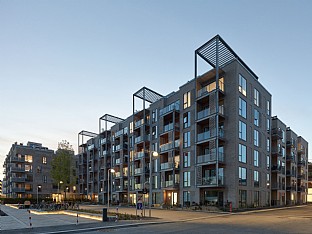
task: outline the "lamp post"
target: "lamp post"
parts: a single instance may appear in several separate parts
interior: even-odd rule
[[[149,173],[149,181],[150,179],[149,183],[150,181],[149,186],[149,217],[151,217],[151,212],[152,196],[152,156],[157,157],[158,155],[159,154],[155,151],[151,151],[150,154],[150,158]]]
[[[38,199],[39,190],[41,187],[41,185],[37,185],[37,206],[39,203],[39,197]]]
[[[59,191],[60,184],[64,183],[62,182],[64,181],[59,181],[58,184],[58,201],[56,202],[60,202]]]
[[[113,173],[116,171],[112,168],[111,168],[109,169],[108,170],[108,193],[106,194],[108,194],[107,198],[108,196],[107,210],[109,210],[109,204],[110,198],[109,197],[110,185],[109,181],[110,183],[110,172]]]

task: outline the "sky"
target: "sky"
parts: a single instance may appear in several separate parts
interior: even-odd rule
[[[299,135],[312,143],[312,127],[309,123],[309,119],[312,115],[311,98],[311,75],[308,69],[311,65],[312,43],[312,0],[261,0],[222,0],[218,1],[202,0],[144,0],[113,0],[109,1],[101,0],[0,0],[0,179],[3,178],[2,171],[3,161],[13,143],[40,142],[45,146],[55,150],[59,141],[68,140],[77,152],[78,134],[82,129],[98,133],[98,119],[106,113],[126,119],[132,112],[132,94],[144,86],[164,95],[179,89],[181,85],[194,78],[194,51],[218,33],[257,75],[261,84],[272,94],[272,112]]]

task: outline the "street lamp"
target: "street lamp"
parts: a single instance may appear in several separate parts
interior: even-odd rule
[[[41,187],[41,185],[37,185],[37,206],[39,204],[39,200],[38,196],[39,190]]]
[[[60,202],[59,191],[60,184],[64,183],[62,182],[64,181],[59,181],[58,184],[58,201],[56,202]]]
[[[151,217],[151,212],[152,196],[152,156],[155,157],[159,156],[157,155],[159,154],[155,151],[151,151],[150,154],[150,163],[149,168],[150,166],[149,171],[149,181],[150,179],[149,183],[150,181],[149,186],[149,217]]]
[[[110,182],[109,184],[110,180],[110,172],[113,173],[115,173],[115,170],[113,168],[109,168],[111,169],[108,169],[108,193],[106,194],[108,194],[107,198],[108,196],[108,201],[107,210],[109,210],[109,192],[110,188],[109,190],[110,186]]]

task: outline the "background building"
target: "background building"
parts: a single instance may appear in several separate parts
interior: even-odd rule
[[[51,163],[54,153],[54,151],[42,146],[40,143],[28,142],[27,145],[19,144],[13,144],[4,162],[4,188],[6,196],[10,198],[36,198],[38,194],[39,199],[51,198],[53,192],[57,192],[57,188],[53,186],[50,174],[51,167]]]

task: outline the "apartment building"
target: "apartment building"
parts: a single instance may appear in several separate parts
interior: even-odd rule
[[[42,146],[42,144],[33,142],[28,142],[26,145],[14,143],[4,161],[4,188],[6,197],[13,198],[36,198],[37,196],[41,199],[52,197],[53,188],[52,181],[50,174],[52,158],[54,154],[54,151]]]
[[[307,202],[310,203],[312,202],[312,164],[310,161],[308,164],[308,189]]]
[[[0,180],[0,195],[3,193],[2,188],[2,180]]]
[[[152,205],[180,205],[187,206],[193,203],[221,206],[232,203],[233,208],[246,207],[269,206],[271,201],[271,95],[261,84],[256,75],[236,54],[218,34],[195,51],[195,78],[181,86],[178,90],[167,95],[163,95],[144,87],[133,94],[133,114],[125,119],[106,114],[99,119],[99,133],[84,131],[79,132],[79,187],[81,196],[105,204],[109,198],[112,202],[135,203],[141,199],[147,201],[147,191],[152,188]],[[198,76],[198,59],[202,59],[213,68]],[[143,103],[138,107],[138,100]]]

